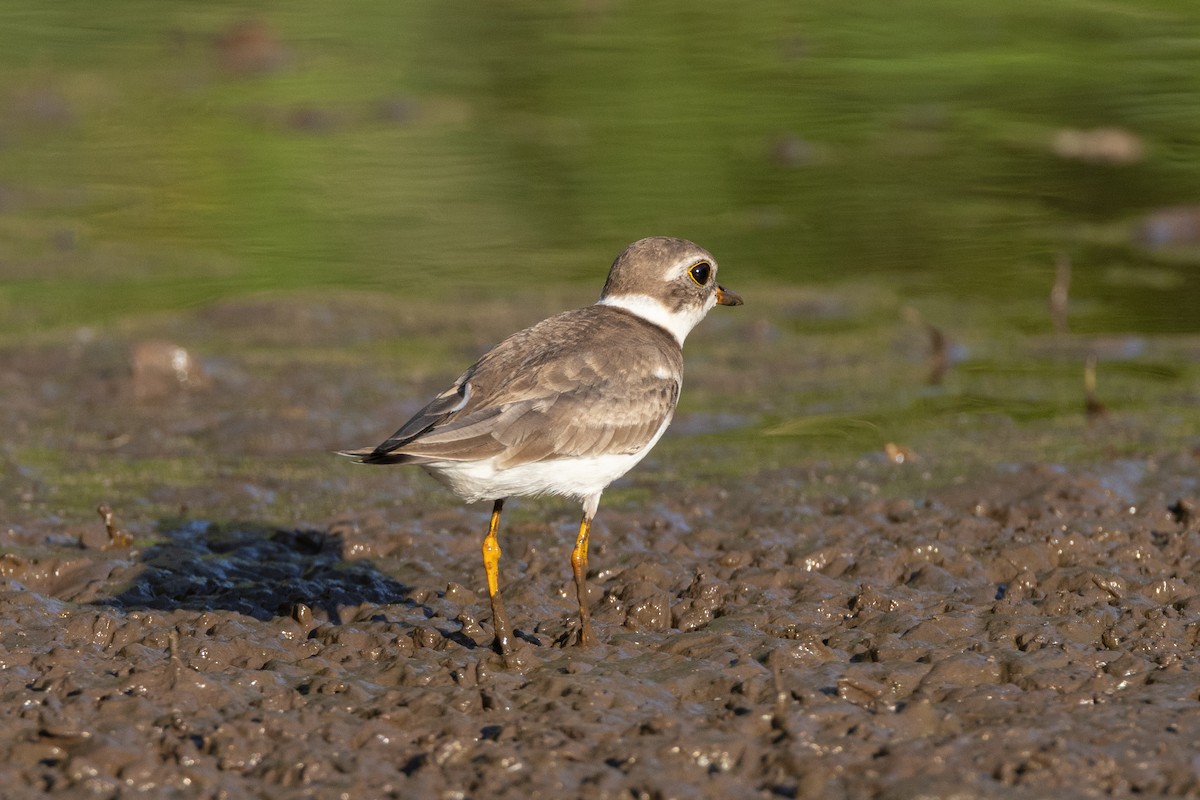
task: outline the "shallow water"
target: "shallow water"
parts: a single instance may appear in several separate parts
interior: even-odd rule
[[[74,0],[50,4],[17,0],[0,9],[0,312],[0,336],[189,306],[259,290],[336,286],[391,291],[404,301],[526,285],[592,287],[620,247],[646,234],[695,238],[719,256],[735,284],[797,285],[855,280],[891,287],[915,303],[929,297],[1015,305],[1015,326],[1046,326],[1042,309],[1060,254],[1072,260],[1072,327],[1083,332],[1167,332],[1197,330],[1200,162],[1188,155],[1200,144],[1200,22],[1187,0],[1071,4],[1022,1],[985,8],[933,0],[860,6],[850,19],[841,3],[760,3],[748,8],[581,4],[551,9],[529,2],[437,9],[411,3],[365,2],[348,11],[306,1],[270,9],[163,2],[109,9]]]

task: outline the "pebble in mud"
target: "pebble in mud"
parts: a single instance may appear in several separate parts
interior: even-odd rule
[[[130,365],[134,398],[141,402],[159,401],[186,391],[208,388],[210,382],[208,376],[191,353],[184,347],[167,341],[151,340],[137,343],[131,348]]]

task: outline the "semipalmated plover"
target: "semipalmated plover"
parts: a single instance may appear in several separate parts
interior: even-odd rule
[[[740,306],[742,298],[717,283],[717,263],[709,253],[691,241],[657,236],[632,243],[615,259],[597,304],[555,315],[500,342],[382,444],[374,448],[342,453],[368,464],[419,464],[465,502],[493,501],[493,509],[482,549],[492,610],[496,649],[506,656],[511,650],[511,632],[499,589],[497,528],[506,497],[546,494],[570,496],[582,502],[583,515],[571,560],[579,606],[581,644],[595,642],[586,603],[587,552],[590,529],[603,490],[646,456],[670,423],[681,389],[683,366],[681,346],[689,332],[716,305]]]

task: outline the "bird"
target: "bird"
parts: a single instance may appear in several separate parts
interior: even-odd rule
[[[365,465],[418,464],[463,501],[493,503],[482,552],[491,608],[495,650],[506,658],[513,652],[513,635],[500,590],[498,533],[504,501],[513,496],[559,495],[581,502],[582,517],[570,559],[579,608],[579,645],[596,643],[586,600],[589,537],[603,490],[641,461],[660,439],[672,420],[683,382],[683,340],[714,306],[742,306],[742,297],[717,282],[718,263],[710,253],[690,240],[652,236],[632,243],[614,259],[597,303],[552,316],[499,342],[382,443],[372,448],[339,451]]]

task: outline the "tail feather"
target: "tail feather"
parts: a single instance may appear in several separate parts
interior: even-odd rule
[[[359,463],[370,464],[395,464],[412,463],[415,459],[403,453],[391,452],[382,452],[377,448],[363,448],[355,450],[337,451],[337,455],[348,457]]]

